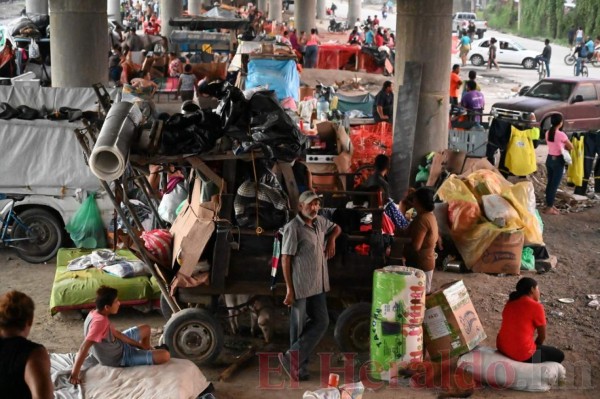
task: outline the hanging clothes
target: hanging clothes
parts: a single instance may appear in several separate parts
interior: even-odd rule
[[[525,131],[520,130],[512,126],[510,139],[507,147],[505,164],[508,170],[513,174],[517,176],[525,176],[535,172],[537,168],[535,152],[532,137],[532,132],[527,130]]]
[[[573,148],[570,153],[572,159],[572,163],[568,166],[567,175],[568,182],[572,183],[576,186],[582,186],[583,182],[584,168],[584,135],[578,136],[574,134],[571,139],[571,143],[573,144]]]
[[[594,175],[594,190],[596,194],[600,194],[600,131],[588,132],[584,134],[582,132],[581,136],[585,136],[584,147],[584,160],[582,185],[580,187],[576,187],[574,193],[580,195],[586,195],[587,193],[589,178],[593,169]],[[594,160],[598,154],[598,159],[594,165]]]

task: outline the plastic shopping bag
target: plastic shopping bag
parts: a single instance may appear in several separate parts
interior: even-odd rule
[[[95,193],[91,193],[83,203],[77,212],[73,216],[65,228],[77,248],[89,248],[89,249],[106,247],[106,236],[100,211],[95,200]]]

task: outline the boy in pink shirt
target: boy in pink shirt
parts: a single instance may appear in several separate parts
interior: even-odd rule
[[[170,360],[170,354],[168,350],[162,349],[153,350],[150,344],[150,327],[146,325],[140,325],[129,329],[121,333],[110,322],[108,316],[118,312],[120,304],[117,290],[110,287],[102,286],[97,290],[96,301],[96,310],[92,310],[88,315],[84,323],[84,332],[85,338],[78,352],[70,377],[70,382],[75,385],[81,383],[80,369],[90,350],[100,364],[113,367],[127,367],[141,365],[163,364]]]

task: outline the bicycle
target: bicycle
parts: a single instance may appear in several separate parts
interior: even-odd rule
[[[0,200],[5,199],[9,200],[0,211],[0,247],[12,248],[16,250],[18,256],[22,259],[30,263],[43,263],[53,258],[61,247],[62,243],[62,227],[50,213],[42,209],[30,208],[18,214],[14,211],[15,203],[24,199],[24,196],[18,196],[4,195],[0,194]]]
[[[538,80],[540,80],[544,79],[547,75],[546,67],[545,66],[545,62],[541,60],[540,60],[536,63],[538,63],[538,69],[537,67],[538,73]]]
[[[587,77],[588,77],[589,72],[588,71],[588,67],[584,64],[586,64],[586,61],[582,60],[581,63],[581,67],[580,76]],[[574,69],[574,76],[578,76],[577,73],[577,64],[575,64]]]

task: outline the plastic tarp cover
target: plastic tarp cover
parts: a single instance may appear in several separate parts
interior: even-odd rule
[[[56,265],[56,272],[52,288],[50,300],[50,309],[53,314],[60,311],[78,309],[93,308],[97,289],[103,285],[115,288],[119,291],[119,298],[122,305],[143,305],[160,298],[160,290],[156,281],[153,277],[142,277],[122,278],[111,275],[93,267],[82,271],[68,271],[67,266],[70,261],[81,256],[90,254],[93,250],[77,249],[63,249],[58,250]],[[136,256],[128,250],[118,250],[117,254],[131,260],[137,260]]]
[[[340,94],[336,94],[338,97],[338,109],[342,112],[348,112],[353,110],[357,110],[361,111],[364,115],[372,115],[372,108],[375,100],[375,96],[370,93],[365,94],[356,96],[349,96]]]
[[[83,152],[75,136],[74,129],[84,126],[80,123],[71,123],[64,121],[35,120],[31,121],[14,119],[10,120],[0,120],[0,148],[4,149],[2,157],[3,171],[0,175],[0,192],[50,195],[55,196],[72,195],[77,188],[92,191],[98,190],[100,183],[85,163]]]
[[[15,107],[22,105],[26,105],[33,108],[40,109],[44,106],[50,111],[63,107],[67,107],[79,109],[83,111],[98,111],[97,96],[92,88],[58,88],[32,87],[0,86],[0,103],[6,102]],[[118,89],[107,89],[109,94],[113,100],[117,97]]]
[[[292,60],[278,60],[256,59],[250,61],[248,65],[248,73],[246,83],[246,89],[250,89],[262,86],[268,86],[268,89],[275,91],[277,97],[280,101],[291,96],[297,102],[299,99],[299,91],[300,77],[296,66],[296,62]]]

